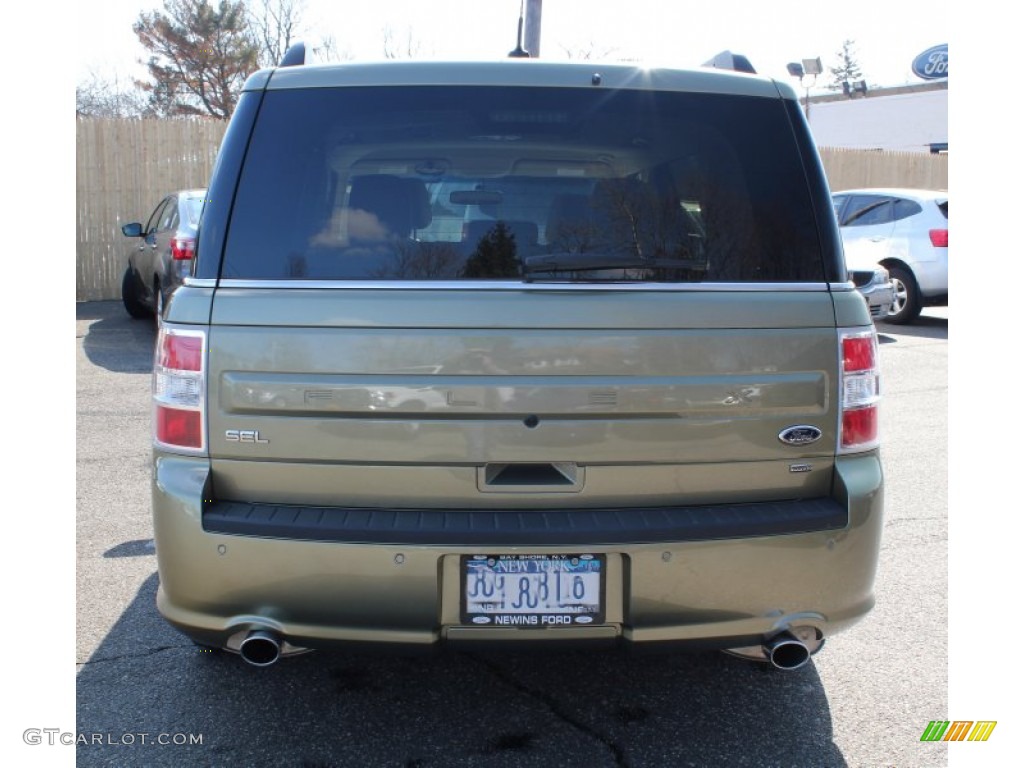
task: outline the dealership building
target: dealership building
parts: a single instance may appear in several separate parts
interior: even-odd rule
[[[808,115],[809,123],[817,145],[824,147],[907,152],[944,153],[948,151],[948,45],[938,45],[923,52],[913,59],[912,71],[925,82],[894,87],[868,87],[864,81],[846,84],[841,92],[810,96],[809,103],[802,97],[801,102]],[[822,72],[819,60],[804,60],[809,76]],[[791,64],[790,74],[803,76],[801,65]]]
[[[827,147],[912,152],[946,152],[948,148],[948,81],[942,81],[889,88],[869,89],[866,94],[845,95],[841,93],[809,97],[809,123],[817,145]]]

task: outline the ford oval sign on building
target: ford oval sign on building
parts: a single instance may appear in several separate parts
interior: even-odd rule
[[[942,44],[930,48],[920,54],[913,60],[912,67],[913,73],[923,79],[930,80],[948,78],[948,44]]]

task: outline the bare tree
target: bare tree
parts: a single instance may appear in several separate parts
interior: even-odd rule
[[[148,97],[146,108],[151,115],[166,116],[207,114],[226,120],[231,114],[245,79],[258,68],[277,66],[290,46],[308,34],[302,19],[306,0],[251,0],[250,6],[240,0],[164,0],[164,9],[141,13],[133,28],[140,41],[151,53],[147,64],[152,81],[136,83]],[[321,60],[351,59],[351,53],[340,49],[333,36],[325,36],[309,47],[309,52]],[[92,92],[86,91],[80,100],[80,108],[93,109]]]
[[[462,259],[454,244],[445,242],[428,242],[400,241],[392,244],[394,251],[390,258],[390,262],[374,270],[374,277],[384,279],[402,278],[407,279],[435,279],[456,277]]]
[[[91,71],[86,79],[76,85],[76,115],[84,117],[106,117],[129,118],[145,116],[149,113],[146,94],[133,83],[121,79],[118,75],[104,76]]]
[[[333,34],[328,34],[320,38],[318,43],[311,47],[310,51],[320,62],[333,62],[353,59],[353,53],[347,48],[341,48]]]
[[[291,45],[300,41],[317,40],[311,44],[307,43],[307,51],[321,61],[335,61],[352,58],[352,54],[346,49],[340,49],[334,36],[330,34],[318,36],[312,34],[303,18],[306,8],[306,0],[252,0],[247,12],[247,23],[251,40],[258,51],[257,58],[260,67],[277,67]]]
[[[297,39],[297,35],[301,33],[301,15],[305,5],[305,0],[254,0],[247,9],[247,24],[252,42],[257,49],[257,60],[259,67],[273,67],[278,65],[287,50]]]
[[[392,27],[386,25],[383,30],[383,42],[384,56],[389,59],[406,58],[415,58],[423,53],[422,45],[414,39],[411,26],[406,28],[405,39],[404,43],[398,39]]]
[[[592,39],[586,45],[571,47],[559,44],[568,59],[575,60],[609,60],[618,49],[613,47],[598,46]]]

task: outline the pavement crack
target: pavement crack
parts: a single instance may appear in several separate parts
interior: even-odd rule
[[[594,739],[604,745],[613,755],[617,768],[630,768],[630,764],[622,747],[599,731],[573,716],[563,709],[556,698],[540,690],[535,689],[517,680],[498,665],[487,660],[475,654],[465,654],[485,667],[499,680],[517,691],[541,702],[550,710],[553,715],[571,727]]]
[[[193,648],[194,646],[190,644],[161,646],[127,654],[97,658],[92,658],[83,662],[76,662],[76,666],[80,667],[90,665],[128,659],[144,658],[164,651],[185,648]]]

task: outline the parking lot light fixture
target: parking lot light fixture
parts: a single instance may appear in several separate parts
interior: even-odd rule
[[[801,62],[792,62],[787,65],[787,70],[790,75],[798,79],[801,85],[805,90],[805,98],[804,102],[805,110],[805,116],[809,123],[809,90],[816,83],[816,79],[823,71],[820,56],[812,59],[802,59]],[[811,78],[810,82],[806,81],[807,76]]]

